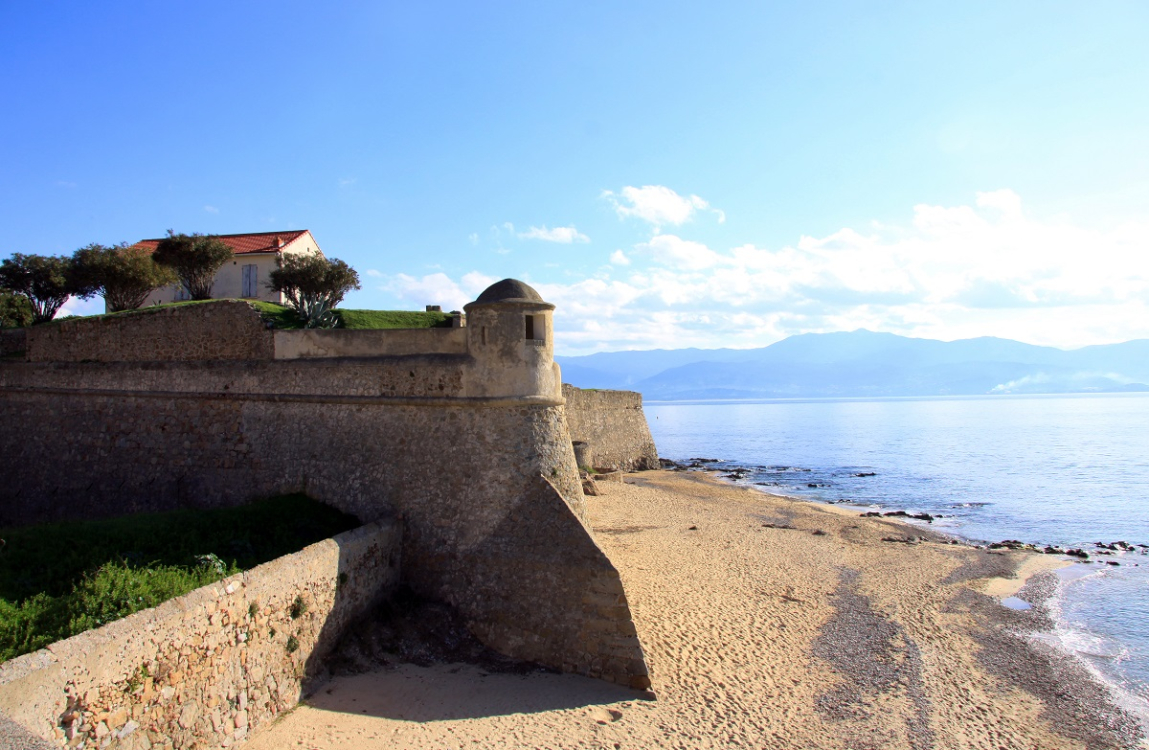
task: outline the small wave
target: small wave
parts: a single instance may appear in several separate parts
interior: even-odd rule
[[[1129,653],[1129,649],[1123,645],[1111,639],[1081,630],[1058,628],[1056,636],[1067,650],[1084,656],[1115,661],[1125,658]]]

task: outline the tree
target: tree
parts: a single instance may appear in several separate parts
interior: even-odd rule
[[[211,292],[215,274],[233,255],[232,249],[217,237],[198,234],[175,234],[172,230],[168,230],[168,236],[160,241],[153,255],[154,262],[171,268],[194,300],[202,300],[211,299]]]
[[[51,320],[71,295],[84,296],[89,290],[77,279],[72,259],[67,257],[30,255],[15,253],[0,265],[0,286],[26,297],[32,306],[33,324]]]
[[[30,325],[33,321],[33,307],[28,298],[23,295],[12,292],[6,289],[0,289],[0,328],[21,327]]]
[[[123,243],[108,247],[92,244],[78,250],[73,255],[74,270],[79,284],[85,287],[85,298],[97,295],[104,297],[109,312],[139,308],[154,290],[176,282],[178,275],[169,267],[156,263],[151,252],[141,247],[134,247]]]
[[[277,268],[271,272],[268,287],[273,291],[282,293],[307,328],[325,328],[334,327],[336,320],[332,311],[348,291],[360,288],[358,273],[344,262],[337,259],[328,259],[318,254],[284,254],[277,258]]]

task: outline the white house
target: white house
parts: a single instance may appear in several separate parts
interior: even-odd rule
[[[234,250],[233,259],[219,269],[215,277],[212,289],[212,298],[236,298],[268,301],[283,304],[283,294],[270,291],[267,287],[270,271],[277,267],[277,257],[284,253],[324,255],[309,230],[223,235],[217,237]],[[181,283],[154,291],[145,302],[144,306],[191,299]],[[162,238],[141,240],[135,246],[155,250]]]

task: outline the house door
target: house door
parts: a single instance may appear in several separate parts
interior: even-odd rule
[[[242,296],[246,298],[254,297],[258,297],[257,282],[257,266],[253,264],[242,266]]]

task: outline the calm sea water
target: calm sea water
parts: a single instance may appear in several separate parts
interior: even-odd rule
[[[754,469],[746,481],[764,484],[764,490],[821,501],[934,514],[933,528],[976,541],[1014,540],[1083,548],[1098,560],[1119,562],[1119,566],[1096,564],[1074,566],[1055,604],[1060,621],[1056,637],[1063,646],[1079,655],[1119,690],[1127,706],[1149,719],[1149,557],[1141,552],[1096,556],[1095,542],[1149,545],[1149,394],[1083,395],[1079,396],[981,397],[918,399],[646,403],[645,409],[660,455],[670,459],[720,458],[719,467],[740,466]]]

